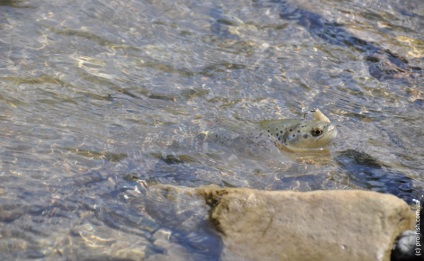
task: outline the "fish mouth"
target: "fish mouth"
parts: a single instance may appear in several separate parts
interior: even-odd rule
[[[329,125],[327,129],[327,133],[318,138],[317,141],[319,141],[324,138],[325,140],[329,140],[326,142],[329,142],[334,139],[337,135],[338,133],[337,129],[335,125]]]
[[[336,129],[335,125],[329,125],[327,130],[329,131],[327,132],[331,132],[336,130]]]
[[[331,136],[330,138],[331,140],[335,138],[337,136],[338,132],[338,131],[335,125],[330,125],[328,128],[328,134],[329,132]]]
[[[332,134],[331,135],[331,139],[335,138],[336,137],[338,133],[337,129],[335,125],[329,125],[328,130],[327,128],[328,133]]]

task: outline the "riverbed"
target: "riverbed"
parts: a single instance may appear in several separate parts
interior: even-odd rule
[[[220,256],[221,241],[203,220],[208,211],[192,213],[189,206],[176,207],[162,199],[147,200],[149,185],[166,184],[192,187],[212,185],[261,189],[302,191],[340,189],[362,189],[394,194],[410,204],[424,194],[424,89],[422,71],[424,67],[424,2],[393,0],[364,1],[302,0],[281,1],[249,0],[223,1],[162,0],[96,1],[0,1],[0,259],[92,260],[153,258],[164,253],[172,253],[173,257],[188,260],[215,260]],[[339,135],[324,153],[283,153],[279,155],[251,157],[221,147],[213,148],[199,140],[199,134],[206,132],[212,117],[242,123],[285,118],[301,118],[313,108],[318,108],[337,126]]]

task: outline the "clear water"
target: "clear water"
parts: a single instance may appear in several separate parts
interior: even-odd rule
[[[363,189],[391,193],[410,202],[421,195],[424,187],[424,88],[420,68],[424,68],[424,2],[393,0],[364,1],[300,0],[285,1],[249,0],[225,1],[156,0],[102,1],[4,1],[0,2],[0,256],[1,260],[24,259],[69,260],[108,259],[152,259],[165,255],[186,260],[216,260],[222,247],[219,239],[204,221],[207,212],[202,202],[180,198],[172,200],[162,195],[149,194],[149,186],[159,183],[193,187],[210,184],[263,189],[290,189],[302,191],[321,189]],[[282,118],[302,118],[303,112],[319,107],[339,127],[339,136],[328,153],[264,155],[257,159],[218,147],[205,148],[196,135],[208,129],[209,120],[214,117],[243,122]]]

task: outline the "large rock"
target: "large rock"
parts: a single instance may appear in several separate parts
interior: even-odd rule
[[[413,213],[405,202],[395,196],[365,191],[323,191],[303,192],[281,191],[262,191],[247,189],[222,189],[215,187],[204,187],[196,189],[196,193],[203,196],[211,208],[210,219],[216,228],[223,236],[224,248],[222,256],[222,260],[324,260],[328,261],[353,260],[369,261],[382,260],[388,261],[395,238],[403,231],[414,227],[415,217]]]

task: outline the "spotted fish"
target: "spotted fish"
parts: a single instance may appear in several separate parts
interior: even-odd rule
[[[314,120],[287,119],[263,121],[258,124],[254,123],[243,123],[243,125],[233,122],[225,122],[207,132],[205,140],[208,142],[212,142],[228,146],[234,149],[244,151],[253,154],[259,152],[273,151],[281,149],[298,152],[299,151],[308,151],[321,150],[333,140],[337,135],[337,129],[324,114],[317,109],[313,109]]]

